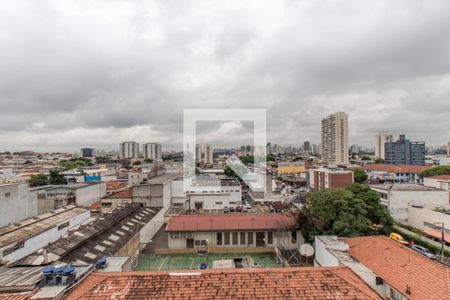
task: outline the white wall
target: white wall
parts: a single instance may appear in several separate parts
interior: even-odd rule
[[[163,208],[140,230],[140,244],[147,244],[151,241],[154,236],[161,228],[164,224],[164,218],[166,210],[166,209]]]
[[[429,178],[425,177],[423,181],[424,185],[427,186],[436,188],[448,191],[450,191],[450,181],[446,181],[438,179]]]
[[[105,195],[106,197],[106,183],[104,182],[100,182],[99,184],[95,184],[80,188],[76,190],[76,202],[78,206],[88,206],[94,203],[100,201]]]
[[[24,183],[18,184],[0,185],[0,227],[6,226],[11,223],[18,222],[30,217],[37,215],[37,192],[29,190],[28,184]]]
[[[339,266],[340,264],[338,259],[332,254],[327,250],[327,247],[316,235],[314,243],[315,253],[315,263],[316,263],[320,266]]]
[[[425,222],[432,224],[438,222],[443,222],[446,229],[450,230],[450,215],[445,214],[441,212],[439,212],[432,210],[432,207],[426,207],[420,208],[409,206],[408,209],[408,225],[422,230],[425,228],[424,223]]]

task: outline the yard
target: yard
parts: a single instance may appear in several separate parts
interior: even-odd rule
[[[247,256],[252,257],[259,267],[276,267],[278,266],[272,254],[268,253],[249,254],[237,253],[228,253],[218,254],[214,253],[203,256],[197,254],[165,255],[141,255],[135,270],[137,271],[160,270],[196,270],[201,263],[207,262],[208,266],[212,266],[212,261],[217,260],[239,258]]]

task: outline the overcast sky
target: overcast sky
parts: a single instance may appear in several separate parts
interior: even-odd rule
[[[267,108],[268,139],[273,143],[299,145],[305,140],[319,143],[321,118],[332,112],[343,111],[349,114],[350,143],[372,146],[375,132],[384,129],[435,145],[450,142],[450,1],[315,1],[210,1],[32,1],[9,0],[0,2],[0,150],[74,151],[86,145],[102,149],[115,149],[122,140],[135,140],[139,142],[161,142],[165,149],[182,149],[182,114],[184,108]],[[219,145],[246,143],[245,122],[210,125],[212,144]]]

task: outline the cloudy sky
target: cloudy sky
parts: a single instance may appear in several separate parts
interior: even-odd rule
[[[310,1],[210,1],[60,1],[2,1],[0,8],[0,150],[74,151],[83,146],[91,146],[101,149],[114,149],[121,140],[161,142],[165,149],[182,148],[183,108],[267,108],[268,139],[273,143],[300,145],[305,140],[319,142],[321,118],[334,111],[344,111],[349,114],[350,142],[370,146],[377,131],[384,129],[397,133],[405,133],[413,139],[425,140],[430,145],[443,144],[450,141],[450,1]],[[246,143],[248,127],[245,123],[209,123],[212,144]]]

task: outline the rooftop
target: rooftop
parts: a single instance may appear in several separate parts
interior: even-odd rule
[[[275,230],[280,228],[285,229],[293,229],[297,228],[296,218],[293,216],[282,214],[250,214],[230,213],[228,214],[189,215],[181,215],[172,217],[168,223],[165,230],[171,232],[177,231],[181,232],[188,231],[216,231],[223,230],[227,231],[236,230]]]
[[[133,197],[133,192],[132,188],[130,188],[112,194],[105,197],[102,199],[132,199]]]
[[[450,299],[450,268],[436,262],[408,248],[393,240],[383,236],[370,236],[366,237],[345,238],[344,241],[349,244],[349,253],[379,276],[409,299]],[[409,295],[405,293],[409,285],[411,293]]]
[[[129,185],[128,184],[127,182],[119,181],[108,181],[107,184],[107,189],[110,190],[116,190],[125,188]]]
[[[74,190],[84,188],[89,186],[96,185],[100,184],[102,182],[92,181],[88,181],[90,182],[85,182],[75,183],[64,185],[56,185],[51,188],[49,188],[49,190],[53,189],[64,188]]]
[[[434,176],[426,177],[427,178],[439,180],[441,180],[445,181],[450,180],[450,175],[438,175]]]
[[[163,184],[174,179],[181,174],[175,173],[167,173],[162,175],[161,175],[148,180],[147,184]]]
[[[0,248],[4,247],[11,244],[31,237],[35,235],[39,234],[52,228],[74,216],[84,213],[88,210],[81,207],[72,206],[65,208],[56,209],[52,212],[48,213],[24,220],[19,223],[16,223],[0,228]]]
[[[190,298],[203,299],[337,299],[383,299],[349,269],[345,267],[323,267],[305,268],[282,268],[230,269],[169,272],[140,272],[92,273],[69,293],[66,299],[109,299],[113,297],[124,299],[186,299]]]
[[[50,262],[61,261],[68,263],[75,263],[79,265],[94,263],[99,257],[113,255],[127,243],[133,236],[137,232],[154,217],[158,209],[143,208],[136,204],[129,204],[121,208],[115,210],[111,213],[105,214],[103,218],[98,218],[91,222],[82,224],[78,229],[71,232],[67,237],[63,237],[54,243],[44,248],[45,251],[38,251],[18,261],[13,265],[43,265]]]
[[[442,190],[432,187],[416,184],[405,184],[402,183],[398,184],[378,184],[370,185],[370,187],[387,191],[442,191]]]
[[[364,170],[371,171],[379,171],[393,173],[421,173],[421,172],[431,168],[431,166],[427,166],[405,165],[401,165],[381,164],[369,164],[365,166],[360,167]]]

